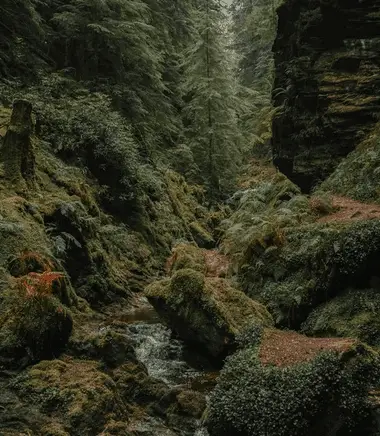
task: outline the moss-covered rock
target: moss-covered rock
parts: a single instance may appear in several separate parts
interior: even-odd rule
[[[379,187],[380,179],[380,123],[377,123],[369,136],[362,142],[344,159],[330,176],[318,187],[317,192],[333,192],[337,194],[347,196],[354,199],[367,202],[373,202],[380,203],[380,197]]]
[[[303,332],[309,335],[316,336],[322,336],[355,337],[371,345],[380,346],[380,322],[378,314],[380,309],[380,295],[378,289],[359,289],[355,290],[348,290],[314,309],[302,326]]]
[[[202,273],[206,273],[206,263],[205,258],[204,251],[195,244],[187,243],[181,243],[172,248],[172,254],[167,261],[166,268],[168,275],[171,275],[177,271],[183,269],[191,269]]]
[[[234,355],[228,358],[227,364],[222,371],[217,385],[212,394],[208,419],[208,429],[212,436],[301,436],[312,436],[346,434],[360,434],[360,426],[369,416],[368,391],[379,379],[379,358],[376,352],[360,343],[351,340],[321,339],[310,339],[294,333],[267,330],[253,337]]]
[[[69,311],[58,299],[51,295],[47,295],[29,296],[13,290],[15,295],[11,295],[4,306],[4,311],[0,318],[1,322],[0,331],[0,357],[3,364],[8,364],[12,365],[23,360],[24,363],[34,362],[39,360],[52,358],[57,356],[63,351],[69,340],[73,324],[71,315]]]
[[[366,288],[371,286],[370,282],[379,276],[377,265],[380,254],[379,248],[380,238],[380,221],[377,219],[368,221],[309,224],[297,227],[289,227],[284,230],[284,243],[280,245],[271,243],[264,245],[258,242],[251,244],[246,252],[246,258],[240,270],[243,287],[251,297],[257,299],[267,305],[277,324],[297,328],[315,307],[342,292],[349,287]]]
[[[16,378],[12,383],[13,388],[22,396],[29,401],[31,406],[37,407],[45,413],[55,415],[57,424],[62,424],[67,432],[72,435],[97,434],[102,431],[108,420],[124,416],[125,408],[117,394],[115,382],[108,376],[98,370],[96,362],[75,360],[71,361],[55,360],[51,361],[43,361],[33,367]]]
[[[149,300],[168,325],[184,340],[189,343],[199,345],[213,357],[223,357],[233,348],[236,336],[246,324],[254,321],[269,326],[273,321],[264,306],[252,300],[240,291],[232,287],[229,281],[219,278],[206,277],[200,272],[190,269],[181,269],[175,273],[171,279],[166,279],[154,283],[147,288],[146,293]]]

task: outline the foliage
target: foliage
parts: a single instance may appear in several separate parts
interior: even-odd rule
[[[232,17],[232,26],[234,37],[234,48],[238,57],[238,75],[240,84],[252,92],[244,91],[245,96],[252,108],[250,114],[241,121],[241,129],[254,133],[253,142],[264,144],[271,138],[271,120],[273,113],[271,101],[271,94],[274,78],[274,64],[272,48],[277,29],[277,18],[276,9],[283,0],[233,0],[230,8]]]
[[[352,289],[346,291],[340,295],[314,309],[302,326],[302,331],[309,335],[320,336],[332,336],[355,337],[369,344],[378,346],[380,343],[380,322],[377,315],[380,308],[380,298],[378,289]]]
[[[144,152],[149,155],[157,145],[156,142],[162,142],[165,137],[169,138],[178,130],[177,121],[170,100],[167,96],[167,88],[163,79],[164,67],[163,55],[160,49],[160,35],[152,20],[152,11],[143,0],[122,1],[118,0],[96,1],[72,0],[68,2],[59,1],[49,22],[54,33],[50,43],[52,55],[56,58],[59,68],[74,68],[76,79],[95,81],[97,90],[109,93],[113,98],[116,104],[132,123],[134,137],[139,140]]]
[[[37,66],[42,64],[41,58],[45,58],[43,50],[43,43],[44,31],[41,18],[36,11],[36,6],[39,0],[3,0],[0,6],[0,77],[11,78],[22,76],[27,80],[31,77],[35,77]]]
[[[310,362],[287,367],[267,366],[261,364],[257,354],[259,348],[251,345],[228,358],[227,362],[221,373],[218,383],[211,397],[208,428],[212,436],[227,436],[233,434],[239,436],[255,435],[260,436],[317,436],[328,433],[332,427],[338,424],[337,429],[351,430],[368,416],[367,394],[370,387],[376,382],[379,375],[379,359],[373,351],[365,349],[352,351],[352,355],[345,359],[333,352],[322,352]]]
[[[197,9],[193,11],[193,18],[194,32],[192,44],[184,53],[184,70],[183,91],[186,103],[184,107],[184,121],[189,145],[198,168],[198,179],[205,184],[212,198],[216,198],[229,191],[233,187],[241,156],[242,146],[237,123],[237,116],[239,108],[239,100],[236,94],[236,89],[230,62],[226,48],[226,37],[223,25],[224,20],[221,3],[216,0],[200,1]]]

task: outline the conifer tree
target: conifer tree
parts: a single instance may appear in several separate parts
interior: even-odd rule
[[[198,175],[208,188],[211,197],[215,198],[232,188],[240,157],[240,139],[237,123],[237,110],[239,103],[236,97],[235,83],[226,46],[225,19],[221,3],[217,0],[197,0],[197,6],[193,11],[193,22],[194,28],[193,43],[185,52],[183,91],[186,103],[184,110],[187,137],[197,165],[199,169]]]
[[[239,58],[238,65],[238,76],[241,85],[248,88],[252,91],[250,95],[246,94],[252,108],[252,115],[250,119],[250,127],[245,126],[244,130],[250,129],[265,142],[270,136],[270,122],[272,113],[271,98],[271,93],[274,77],[274,68],[272,50],[277,24],[276,9],[281,0],[233,0],[230,10],[232,16],[234,39],[234,47]]]
[[[131,122],[135,136],[140,142],[142,153],[150,157],[154,149],[162,145],[163,140],[178,129],[167,87],[163,79],[164,67],[164,57],[161,48],[161,34],[153,19],[154,12],[144,0],[71,0],[67,2],[60,1],[61,5],[50,21],[55,30],[55,38],[52,44],[52,50],[60,68],[73,67],[76,71],[76,78],[82,80],[90,80],[94,82],[97,90],[111,94],[116,105]]]

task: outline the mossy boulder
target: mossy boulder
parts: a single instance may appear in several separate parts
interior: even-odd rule
[[[378,289],[350,289],[314,309],[302,326],[302,331],[307,334],[313,336],[324,336],[328,335],[342,337],[354,337],[371,345],[380,346],[380,320],[378,315],[380,308],[380,295]]]
[[[245,262],[240,269],[240,275],[243,288],[250,296],[266,304],[278,325],[298,329],[314,308],[350,288],[362,289],[370,288],[372,282],[378,280],[379,274],[377,265],[380,259],[380,219],[352,222],[334,222],[307,224],[289,227],[284,230],[284,243],[280,245],[254,243],[247,249]]]
[[[361,434],[361,426],[369,417],[368,391],[378,381],[380,364],[378,353],[357,341],[345,339],[308,338],[297,333],[272,330],[257,330],[248,341],[246,336],[239,351],[228,359],[215,389],[212,393],[207,425],[211,436],[310,436],[351,434]]]
[[[169,258],[166,263],[166,270],[168,275],[172,275],[177,271],[183,269],[191,269],[202,273],[206,273],[206,263],[205,258],[204,251],[195,244],[189,243],[181,243],[172,248],[172,254]]]
[[[62,352],[67,344],[72,331],[73,322],[70,311],[53,295],[29,295],[17,289],[8,290],[8,295],[3,306],[3,312],[0,317],[0,358],[3,364],[13,365],[23,363],[23,364],[56,357]]]
[[[72,361],[52,360],[54,361],[43,361],[21,374],[12,382],[12,386],[20,396],[29,401],[31,407],[37,408],[45,413],[56,417],[56,425],[61,424],[67,432],[72,435],[97,434],[101,432],[108,421],[125,415],[125,409],[117,393],[115,382],[106,374],[98,370],[98,364],[93,361],[70,360]]]
[[[171,279],[165,279],[151,284],[146,291],[147,298],[167,324],[187,343],[201,346],[207,353],[216,358],[221,358],[233,349],[236,335],[241,331],[243,327],[253,321],[266,325],[271,325],[272,319],[265,307],[248,297],[240,291],[232,287],[229,281],[219,278],[205,277],[202,273],[189,269],[183,269],[176,272]]]
[[[126,334],[111,328],[104,327],[100,332],[92,332],[88,335],[83,337],[75,330],[68,346],[68,352],[76,357],[100,361],[108,368],[115,368],[127,362],[137,362],[137,360],[134,349],[134,341]]]

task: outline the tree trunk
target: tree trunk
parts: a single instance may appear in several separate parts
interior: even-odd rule
[[[13,109],[9,126],[4,139],[3,145],[0,151],[0,158],[4,165],[4,174],[6,179],[16,183],[21,181],[32,182],[35,177],[35,156],[31,140],[32,126],[32,120],[31,116],[32,110],[32,105],[28,101],[22,100],[16,100],[13,105]]]

